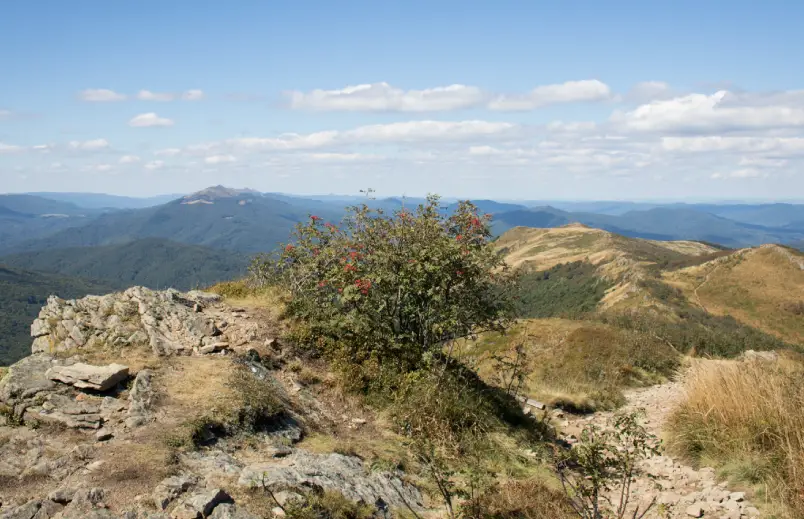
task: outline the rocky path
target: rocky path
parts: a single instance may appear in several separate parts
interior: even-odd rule
[[[642,461],[640,468],[642,472],[632,485],[630,502],[634,505],[640,503],[642,508],[655,497],[657,502],[644,519],[705,518],[737,519],[761,517],[761,513],[747,500],[744,492],[739,492],[729,488],[726,482],[718,481],[714,469],[706,467],[695,469],[665,454]],[[627,395],[628,404],[622,410],[631,411],[643,408],[646,414],[643,424],[649,432],[661,438],[664,423],[669,413],[682,396],[682,386],[678,381],[631,391]],[[611,413],[597,413],[587,417],[573,417],[566,420],[563,429],[569,438],[577,437],[585,424],[593,423],[604,428]]]

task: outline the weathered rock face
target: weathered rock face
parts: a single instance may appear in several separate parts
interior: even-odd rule
[[[406,483],[397,474],[369,472],[359,458],[337,454],[315,454],[298,449],[294,454],[277,461],[255,464],[244,467],[237,484],[253,488],[260,488],[264,486],[273,490],[296,490],[303,491],[313,488],[338,491],[348,498],[357,501],[373,504],[379,499],[394,507],[422,509],[422,495],[416,488]]]
[[[193,352],[193,348],[220,342],[213,339],[221,334],[213,320],[197,311],[205,306],[216,303],[220,299],[217,295],[194,291],[183,294],[175,290],[155,291],[141,287],[133,287],[124,292],[102,296],[90,296],[77,300],[64,300],[51,296],[30,328],[33,339],[32,353],[44,353],[94,347],[99,345],[120,346],[147,344],[159,355]]]
[[[90,389],[98,391],[106,391],[128,378],[129,368],[126,366],[118,364],[113,364],[105,366],[97,366],[81,363],[77,363],[66,366],[54,366],[47,371],[44,375],[49,379],[71,385],[77,388],[86,389]]]

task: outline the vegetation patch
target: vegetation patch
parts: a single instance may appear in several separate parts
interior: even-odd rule
[[[500,359],[506,359],[509,365],[514,358],[517,347],[521,347],[527,354],[523,392],[553,406],[577,412],[589,412],[599,409],[611,409],[623,403],[622,390],[628,387],[641,386],[659,382],[673,376],[679,365],[681,356],[675,349],[648,333],[632,330],[626,330],[593,321],[574,321],[559,319],[535,319],[524,321],[505,334],[491,333],[485,335],[475,342],[467,342],[462,345],[461,352],[467,362],[478,363],[480,374],[486,379],[500,384],[507,375]]]
[[[544,271],[520,273],[518,277],[517,296],[517,310],[519,316],[527,318],[562,317],[576,318],[594,311],[608,289],[614,286],[610,282],[596,275],[596,267],[588,262],[577,261],[571,263],[561,264]]]

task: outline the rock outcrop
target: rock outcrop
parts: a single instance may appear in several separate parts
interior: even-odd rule
[[[255,511],[231,498],[253,487],[272,489],[283,501],[317,489],[335,490],[352,500],[416,510],[424,508],[421,492],[397,473],[370,471],[357,456],[315,454],[297,447],[310,424],[322,418],[322,404],[276,368],[286,361],[271,324],[245,310],[228,307],[217,295],[200,292],[155,291],[138,287],[119,293],[67,301],[51,296],[30,329],[33,337],[32,354],[10,367],[0,381],[0,519],[255,519],[283,513],[280,508]],[[228,388],[227,375],[241,369],[287,408],[242,438],[193,421],[196,413],[205,412],[210,421],[236,403],[225,399],[209,403]],[[173,447],[171,434],[189,430],[199,445],[193,448]],[[248,441],[248,449],[238,442]]]
[[[118,364],[113,364],[105,366],[96,366],[80,363],[70,365],[62,366],[54,366],[47,371],[45,375],[48,379],[72,385],[77,388],[84,389],[89,389],[99,391],[106,391],[128,378],[129,372],[129,367]]]

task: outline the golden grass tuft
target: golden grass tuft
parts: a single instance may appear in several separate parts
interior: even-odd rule
[[[671,448],[699,463],[712,463],[733,479],[757,486],[768,503],[785,503],[788,517],[804,517],[804,383],[804,363],[788,358],[777,362],[759,361],[738,362],[694,361],[686,378],[686,398],[673,413],[668,422]]]

